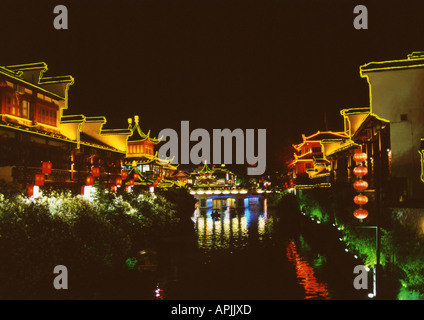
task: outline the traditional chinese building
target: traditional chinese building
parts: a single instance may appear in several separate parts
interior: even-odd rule
[[[150,136],[150,131],[144,133],[141,128],[139,122],[139,117],[135,115],[133,124],[132,119],[128,119],[129,125],[129,129],[132,133],[128,136],[126,154],[123,164],[123,169],[128,177],[130,185],[167,188],[175,186],[181,186],[186,183],[175,178],[174,174],[179,166],[171,164],[173,159],[163,159],[158,157],[158,153],[154,147],[159,143],[161,139]]]
[[[377,190],[386,205],[395,205],[406,202],[420,202],[424,195],[423,157],[424,115],[424,97],[421,92],[424,84],[424,53],[418,52],[408,55],[407,59],[368,63],[360,67],[361,76],[368,80],[370,93],[370,107],[345,109],[341,111],[345,128],[345,132],[349,138],[336,141],[323,141],[325,158],[330,161],[332,184],[340,186],[345,185],[350,186],[355,178],[353,174],[355,163],[352,159],[355,149],[361,149],[368,157],[364,164],[368,170],[366,177],[369,187],[367,191],[372,197]]]
[[[198,187],[232,187],[236,185],[236,175],[223,164],[219,167],[209,167],[205,160],[204,165],[196,170],[192,175],[194,178],[194,185]]]
[[[107,187],[113,186],[121,176],[122,168],[127,169],[132,176],[137,173],[140,179],[135,184],[153,183],[152,178],[163,187],[184,184],[171,178],[177,167],[168,160],[158,158],[153,148],[161,140],[150,137],[150,132],[143,134],[136,116],[133,126],[131,122],[128,128],[120,129],[106,128],[106,118],[81,115],[66,114],[68,110],[68,91],[75,79],[71,76],[45,77],[48,68],[45,63],[26,64],[0,67],[0,179],[17,182],[23,186],[30,186],[40,182],[45,187],[63,187],[79,193],[84,185],[93,183],[93,179]],[[47,165],[48,171],[43,170],[43,163]],[[41,175],[43,179],[35,179]],[[122,184],[128,184],[127,180]]]
[[[119,172],[120,162],[124,155],[123,151],[118,144],[110,144],[105,137],[101,137],[100,127],[107,121],[102,117],[68,116],[64,115],[68,107],[68,89],[74,82],[73,77],[69,76],[48,77],[44,76],[48,69],[45,63],[28,64],[0,67],[0,178],[10,181],[15,181],[23,185],[29,185],[34,184],[35,175],[41,172],[42,162],[51,162],[51,172],[45,176],[44,183],[48,186],[63,186],[77,191],[90,173],[92,166],[103,164],[104,174],[111,174]],[[97,132],[93,134],[93,127],[99,128]]]
[[[293,146],[295,150],[293,160],[289,165],[289,176],[293,183],[296,189],[301,189],[319,187],[326,187],[330,186],[330,162],[323,156],[323,140],[340,139],[348,139],[348,136],[344,132],[340,132],[324,131],[326,132],[317,131],[317,132],[309,136],[302,135],[302,142]]]
[[[381,154],[382,166],[388,168],[387,178],[390,185],[390,190],[387,196],[390,199],[402,202],[408,200],[414,202],[421,202],[424,196],[423,161],[424,113],[424,97],[423,93],[424,79],[424,52],[414,52],[403,59],[369,63],[360,67],[360,75],[366,79],[369,85],[370,101],[370,114],[376,119],[372,134],[384,141],[386,136],[390,144],[383,145],[377,140],[378,147],[375,154]],[[382,172],[383,178],[386,173]]]

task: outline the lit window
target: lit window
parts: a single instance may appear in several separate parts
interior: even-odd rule
[[[21,102],[22,106],[22,117],[24,118],[28,118],[29,112],[29,101],[25,100],[24,100]]]

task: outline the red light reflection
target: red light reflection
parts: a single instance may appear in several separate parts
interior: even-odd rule
[[[296,244],[291,240],[286,248],[288,260],[292,262],[295,266],[298,280],[298,283],[304,287],[305,291],[305,299],[308,299],[322,297],[326,299],[329,299],[326,285],[318,281],[314,274],[314,269],[309,265],[308,261],[301,256],[297,251]]]

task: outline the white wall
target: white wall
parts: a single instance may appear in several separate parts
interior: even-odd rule
[[[424,68],[411,68],[398,70],[394,69],[383,71],[379,71],[364,73],[369,79],[370,87],[371,111],[379,117],[390,121],[391,151],[392,149],[392,177],[406,177],[408,180],[408,193],[418,199],[424,197],[424,184],[420,179],[421,166],[419,152],[421,138],[424,137]],[[401,114],[407,114],[407,121],[401,121]]]

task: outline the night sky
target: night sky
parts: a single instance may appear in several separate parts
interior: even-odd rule
[[[127,128],[127,118],[138,114],[143,130],[151,129],[154,136],[163,128],[179,129],[181,120],[190,120],[190,128],[242,128],[267,129],[268,168],[281,162],[281,154],[287,144],[300,142],[302,133],[309,134],[325,129],[325,116],[330,130],[342,130],[342,120],[339,110],[343,108],[369,106],[368,85],[359,75],[359,66],[369,62],[404,58],[413,51],[424,50],[424,5],[417,1],[352,1],[348,0],[268,1],[153,0],[87,1],[1,1],[0,8],[1,45],[0,66],[43,61],[50,67],[45,76],[73,75],[76,83],[69,89],[69,114],[106,115],[108,128]],[[66,5],[69,11],[69,30],[55,30],[53,8],[58,4]],[[355,30],[353,8],[359,4],[367,5],[369,15],[369,30]]]

